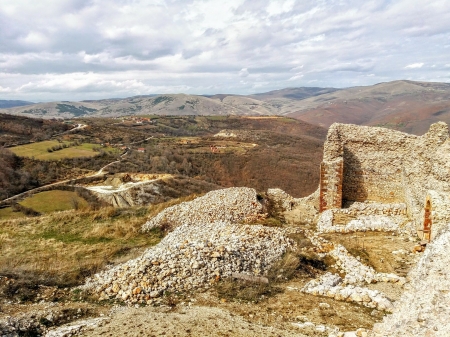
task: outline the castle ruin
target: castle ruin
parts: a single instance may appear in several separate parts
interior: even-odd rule
[[[423,240],[430,241],[442,227],[450,222],[450,143],[447,123],[440,122],[430,126],[429,131],[421,137],[379,127],[360,126],[336,123],[330,127],[324,147],[324,157],[320,169],[320,192],[319,209],[321,213],[328,210],[335,217],[342,212],[342,207],[357,202],[363,202],[367,204],[383,204],[381,214],[403,214],[411,220],[418,235]]]

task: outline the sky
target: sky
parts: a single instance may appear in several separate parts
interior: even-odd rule
[[[0,99],[19,99],[37,102],[44,101],[95,99],[164,93],[214,94],[219,93],[249,94],[291,87],[348,87],[404,79],[423,81],[450,82],[450,0],[444,0],[353,0],[153,0],[0,0]]]

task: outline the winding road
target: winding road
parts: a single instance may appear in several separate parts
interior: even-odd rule
[[[128,148],[124,153],[120,155],[120,159],[109,163],[93,174],[73,179],[68,179],[41,186],[15,195],[6,199],[0,200],[0,206],[7,204],[17,199],[31,195],[38,192],[47,190],[49,187],[67,184],[68,183],[74,183],[78,181],[83,179],[96,177],[99,176],[108,174],[103,171],[108,167],[116,163],[118,163],[130,152]]]

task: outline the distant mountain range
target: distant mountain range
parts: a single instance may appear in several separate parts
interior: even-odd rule
[[[23,106],[35,104],[36,103],[26,101],[16,100],[0,100],[0,109],[10,108],[14,107],[18,107]]]
[[[290,88],[245,96],[228,94],[202,95],[173,94],[137,96],[123,99],[92,100],[79,102],[54,102],[12,107],[2,110],[3,113],[16,114],[34,117],[50,118],[99,117],[114,117],[130,115],[283,115],[305,121],[312,124],[327,127],[336,122],[388,127],[411,133],[422,134],[427,131],[429,125],[437,121],[444,121],[450,124],[450,84],[440,83],[405,81],[393,81],[370,86],[341,89],[305,87],[301,88]]]

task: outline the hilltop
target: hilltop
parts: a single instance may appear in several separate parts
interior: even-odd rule
[[[2,109],[3,113],[45,118],[115,117],[131,115],[235,115],[258,116],[270,115],[289,116],[318,126],[327,127],[336,122],[348,123],[360,125],[380,126],[420,135],[426,132],[430,125],[438,121],[450,122],[450,84],[444,83],[420,82],[401,80],[373,85],[340,89],[311,87],[289,88],[250,95],[219,94],[215,95],[198,95],[176,94],[148,95],[119,99],[92,100],[77,102],[68,101],[41,103],[6,109]]]

